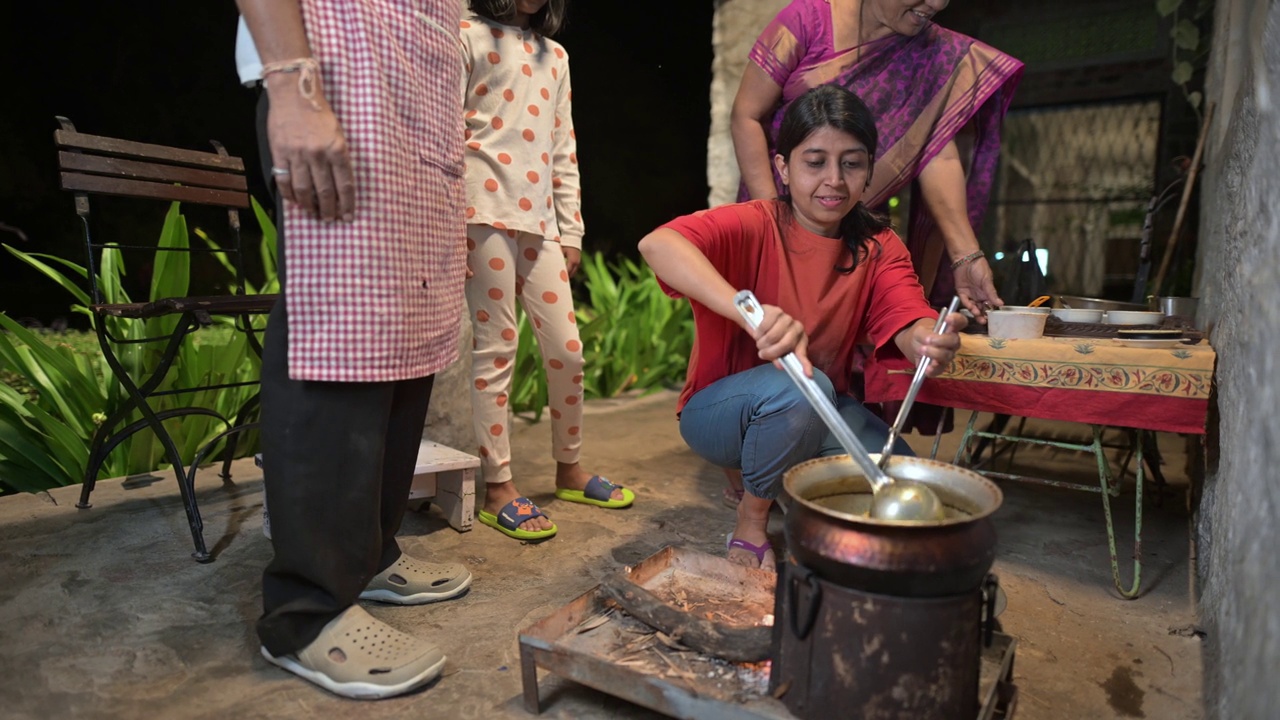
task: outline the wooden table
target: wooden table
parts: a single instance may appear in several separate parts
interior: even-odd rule
[[[1107,427],[1189,434],[1204,434],[1216,355],[1207,342],[1161,347],[1129,347],[1114,339],[1053,337],[1030,340],[1002,340],[976,334],[962,334],[961,348],[948,372],[923,384],[917,401],[972,411],[954,462],[971,465],[973,438],[1002,439],[1093,452],[1100,472],[1098,487],[983,471],[988,476],[1040,482],[1100,493],[1103,500],[1114,583],[1121,594],[1129,600],[1140,595],[1143,464],[1143,442],[1135,443],[1137,460],[1133,582],[1127,589],[1121,582],[1110,499],[1120,492],[1102,448],[1102,431]],[[1085,445],[977,430],[974,426],[978,412],[1090,424],[1093,442]],[[866,365],[866,400],[872,403],[899,400],[905,395],[913,371],[904,360],[873,360]]]

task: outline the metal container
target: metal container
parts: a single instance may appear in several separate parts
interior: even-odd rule
[[[771,689],[797,717],[807,720],[847,717],[871,720],[949,720],[977,714],[982,618],[993,618],[995,592],[984,587],[995,556],[996,535],[990,518],[1003,501],[999,488],[978,473],[937,461],[913,457],[891,457],[884,470],[892,477],[926,484],[940,497],[948,513],[942,521],[894,522],[871,519],[862,508],[870,506],[870,485],[847,455],[809,460],[788,470],[783,486],[790,502],[785,519],[787,551],[776,590]]]
[[[1196,315],[1198,300],[1197,298],[1182,297],[1158,297],[1158,308],[1164,315],[1172,317],[1184,317],[1190,319],[1194,319]]]
[[[1077,308],[1056,308],[1052,310],[1052,316],[1064,322],[1073,323],[1085,323],[1094,324],[1101,323],[1104,311],[1099,309]]]
[[[1063,307],[1075,309],[1084,309],[1134,311],[1142,311],[1150,309],[1144,305],[1133,303],[1069,295],[1060,295],[1057,300]]]
[[[1162,313],[1154,311],[1132,311],[1108,310],[1105,315],[1104,322],[1109,325],[1142,326],[1159,326],[1165,317]]]
[[[906,597],[941,597],[964,593],[980,587],[995,558],[996,534],[990,518],[1003,501],[999,488],[977,473],[949,464],[917,457],[892,457],[885,469],[889,476],[924,483],[937,493],[949,512],[946,520],[934,522],[885,522],[864,515],[859,503],[870,504],[870,485],[846,454],[807,461],[788,470],[784,477],[784,489],[790,501],[785,523],[788,551],[800,564],[814,571],[821,580],[869,592]]]
[[[1042,337],[1050,309],[1046,308],[1044,312],[1027,312],[998,309],[987,314],[989,337],[997,339],[1033,339]]]
[[[978,710],[983,633],[992,623],[981,588],[952,596],[931,598],[907,598],[869,593],[824,581],[790,559],[780,566],[775,602],[774,641],[775,649],[769,687],[796,717],[805,720],[830,720],[834,718],[858,718],[862,720],[946,720],[976,717]]]

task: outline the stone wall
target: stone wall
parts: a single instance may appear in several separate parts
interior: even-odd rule
[[[472,427],[472,416],[470,390],[471,382],[471,363],[470,359],[472,340],[471,325],[464,306],[464,316],[460,318],[462,329],[459,340],[459,358],[442,372],[437,373],[423,437],[470,454],[475,454],[477,446]]]
[[[1218,104],[1201,184],[1203,201],[1200,226],[1201,320],[1212,328],[1211,339],[1219,355],[1216,374],[1217,418],[1211,417],[1207,445],[1208,473],[1199,509],[1198,540],[1202,624],[1206,632],[1204,661],[1206,716],[1212,718],[1274,718],[1280,705],[1280,686],[1273,677],[1280,664],[1280,523],[1280,424],[1275,417],[1280,404],[1280,269],[1280,32],[1280,0],[1218,0],[1207,97]]]
[[[711,127],[707,145],[708,163],[709,207],[735,201],[739,183],[739,174],[729,127],[729,113],[752,46],[758,35],[790,0],[717,0],[713,28],[712,44],[715,49],[711,90]]]

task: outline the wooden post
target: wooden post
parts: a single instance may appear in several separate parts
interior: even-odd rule
[[[1151,287],[1153,296],[1159,296],[1177,244],[1194,184],[1202,161],[1204,149],[1215,108],[1214,103],[1210,102],[1206,107],[1205,116],[1184,187],[1172,230],[1158,271]]]

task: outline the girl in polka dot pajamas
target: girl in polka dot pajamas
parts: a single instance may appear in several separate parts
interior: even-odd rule
[[[528,541],[551,537],[558,530],[546,515],[516,488],[510,468],[508,395],[517,348],[515,304],[518,298],[534,326],[548,381],[557,498],[609,508],[624,507],[632,503],[635,494],[579,467],[582,431],[583,357],[568,280],[580,263],[583,230],[567,53],[550,38],[564,20],[566,0],[470,0],[471,13],[460,24],[467,67],[465,94],[468,276],[466,290],[474,338],[472,358],[474,423],[486,486],[486,498],[478,519],[512,537]]]

